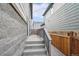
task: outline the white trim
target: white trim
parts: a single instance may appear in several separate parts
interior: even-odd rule
[[[27,23],[26,18],[27,20],[27,18],[24,13],[20,4],[18,3],[12,3],[12,4],[18,12],[23,18]]]

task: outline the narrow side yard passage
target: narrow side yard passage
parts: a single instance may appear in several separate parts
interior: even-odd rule
[[[30,35],[26,41],[24,50],[22,55],[25,56],[47,56],[48,54],[47,53],[47,49],[45,48],[45,44],[43,38],[37,35],[33,34],[34,35]],[[65,55],[58,50],[58,49],[51,45],[51,56],[63,56]]]
[[[40,37],[37,35],[30,35],[26,41],[24,51],[23,52],[23,56],[47,56],[47,51],[45,47],[44,40]]]

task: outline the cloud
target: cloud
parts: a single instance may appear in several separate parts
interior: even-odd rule
[[[48,5],[48,3],[34,3],[33,6],[33,20],[37,19],[36,20],[36,21],[43,20],[43,16],[42,15],[47,7]]]
[[[43,16],[39,17],[41,16],[34,16],[33,19],[33,21],[37,21],[38,22],[43,21]]]

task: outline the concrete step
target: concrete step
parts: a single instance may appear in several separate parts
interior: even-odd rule
[[[33,49],[44,48],[46,46],[43,44],[26,44],[24,49]]]
[[[26,39],[25,46],[22,56],[47,56],[47,52],[45,48],[44,40],[40,37],[36,35],[32,35],[34,36],[29,37],[27,41]]]
[[[40,41],[26,41],[25,44],[41,44],[45,42],[42,40],[38,40]]]
[[[46,49],[44,48],[40,49],[25,49],[23,53],[23,56],[45,56],[46,54]]]
[[[21,56],[47,56],[47,54],[46,53],[40,54],[41,53],[37,54],[38,53],[34,54],[36,53],[32,54],[27,54],[29,55],[24,54]]]

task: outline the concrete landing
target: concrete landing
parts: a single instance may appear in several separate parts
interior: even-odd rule
[[[57,49],[57,48],[52,45],[51,46],[51,56],[66,56],[61,52]]]
[[[36,35],[30,35],[27,40],[28,41],[42,41],[43,40],[40,36]]]

